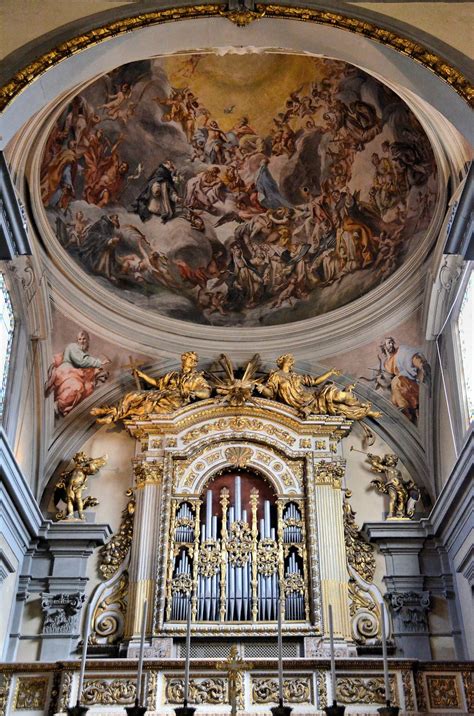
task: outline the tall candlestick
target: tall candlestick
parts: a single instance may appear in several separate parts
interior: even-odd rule
[[[279,688],[279,701],[280,705],[283,705],[283,671],[282,648],[282,609],[284,602],[281,596],[278,603],[278,666]]]
[[[333,703],[336,703],[336,680],[335,657],[334,641],[333,618],[332,605],[328,605],[328,610],[329,623],[330,645],[331,672],[331,682]]]
[[[387,650],[386,633],[385,622],[385,609],[383,605],[381,605],[381,615],[382,637],[382,645],[383,663],[384,675],[385,697],[387,704],[390,704],[391,696],[390,684],[389,677],[388,667]]]
[[[190,593],[188,599],[187,622],[186,638],[185,671],[184,696],[184,706],[186,707],[188,702],[189,690],[190,664],[190,653],[191,631],[191,613],[192,609],[191,604],[191,595]]]
[[[85,631],[81,661],[79,680],[77,698],[77,703],[79,706],[80,702],[83,688],[83,686],[86,664],[87,653],[88,643],[90,631],[90,626],[91,604],[87,608],[85,615]]]
[[[142,702],[142,680],[143,668],[144,654],[145,636],[147,620],[148,603],[146,598],[143,603],[142,621],[141,628],[141,635],[138,667],[136,691],[136,700],[139,706]]]

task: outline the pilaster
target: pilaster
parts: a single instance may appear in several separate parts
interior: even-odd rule
[[[422,525],[418,522],[406,520],[399,520],[380,523],[366,523],[363,528],[370,541],[376,543],[386,562],[386,575],[384,579],[387,589],[385,599],[391,613],[393,622],[393,635],[396,642],[398,655],[408,658],[431,659],[431,652],[428,623],[428,611],[430,607],[430,592],[425,589],[425,578],[421,572],[420,555],[426,540],[426,534]]]
[[[84,600],[84,593],[87,582],[87,562],[96,547],[103,545],[111,535],[110,525],[96,525],[88,523],[63,521],[50,525],[47,534],[49,552],[52,559],[49,576],[41,581],[47,585],[47,590],[41,594],[44,617],[43,630],[41,637],[40,659],[46,661],[69,658],[74,650],[75,644],[80,635],[80,614]]]
[[[342,461],[332,462],[321,461],[314,464],[314,493],[319,539],[319,547],[321,590],[325,633],[328,633],[328,606],[332,605],[333,613],[334,633],[336,638],[352,642],[349,606],[348,577],[346,561],[344,532],[342,480],[345,470],[345,465]]]
[[[148,600],[147,634],[151,633],[153,621],[153,603],[156,578],[157,528],[160,518],[160,510],[161,490],[163,475],[163,461],[155,457],[152,461],[142,461],[135,464],[136,494],[135,520],[134,536],[132,545],[129,572],[129,601],[125,626],[125,638],[129,640],[138,639],[141,627],[143,605],[144,599]]]

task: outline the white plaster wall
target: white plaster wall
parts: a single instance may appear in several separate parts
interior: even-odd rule
[[[4,651],[6,647],[10,626],[10,620],[15,600],[17,574],[19,567],[19,562],[3,535],[0,535],[0,553],[4,554],[14,571],[5,577],[0,586],[0,598],[4,608],[0,610],[0,660],[4,660],[5,656]]]

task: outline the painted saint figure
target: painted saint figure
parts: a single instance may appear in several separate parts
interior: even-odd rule
[[[144,223],[153,216],[160,216],[163,224],[175,217],[176,210],[177,190],[175,183],[174,164],[169,159],[160,164],[158,168],[149,178],[145,188],[138,197],[132,207],[137,214]]]
[[[62,353],[55,354],[53,363],[49,367],[47,380],[44,388],[46,397],[53,393],[56,413],[61,416],[67,416],[77,405],[94,392],[97,385],[106,381],[108,377],[108,373],[105,367],[111,361],[107,358],[94,357],[89,354],[89,334],[83,330],[78,333],[76,341],[67,345]]]

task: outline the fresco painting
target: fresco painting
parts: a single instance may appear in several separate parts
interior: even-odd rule
[[[94,393],[97,388],[122,374],[127,365],[131,363],[138,364],[149,362],[150,359],[142,355],[127,356],[120,347],[105,341],[97,336],[93,335],[70,319],[53,309],[53,359],[49,366],[44,388],[45,399],[52,395],[56,420],[60,420],[68,415],[84,400]]]
[[[388,279],[419,244],[429,226],[438,197],[435,159],[428,139],[413,113],[395,93],[356,67],[334,60],[274,52],[220,55],[212,52],[146,60],[125,65],[97,80],[72,99],[57,119],[45,146],[41,175],[42,200],[50,223],[65,250],[100,285],[134,304],[176,319],[217,326],[249,326],[278,325],[319,315],[355,300]]]
[[[385,397],[409,420],[416,425],[419,417],[420,385],[426,390],[431,391],[431,367],[424,353],[424,349],[419,345],[423,343],[421,324],[421,317],[418,312],[408,321],[396,327],[373,342],[360,347],[348,353],[325,358],[324,363],[328,365],[337,364],[345,374],[368,386]]]

